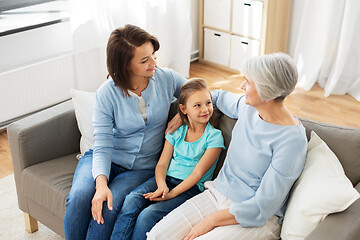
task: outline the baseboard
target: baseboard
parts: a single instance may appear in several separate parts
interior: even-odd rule
[[[199,59],[199,50],[195,50],[197,51],[193,51],[191,54],[190,62],[193,62]]]

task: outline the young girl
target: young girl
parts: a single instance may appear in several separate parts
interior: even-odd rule
[[[194,79],[185,83],[181,88],[178,100],[178,108],[183,125],[172,134],[167,134],[163,150],[155,170],[155,177],[151,178],[133,191],[126,197],[121,210],[115,223],[111,239],[146,239],[146,232],[150,231],[152,227],[168,213],[180,205],[188,199],[204,191],[204,181],[211,180],[218,157],[224,147],[223,139],[220,130],[215,129],[209,122],[213,112],[213,107],[210,93],[207,87],[206,81],[199,79]]]

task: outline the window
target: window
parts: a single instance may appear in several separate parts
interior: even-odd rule
[[[11,10],[24,7],[35,5],[48,2],[54,1],[56,0],[0,0],[0,12]]]
[[[69,12],[67,2],[66,0],[0,0],[0,37],[11,34],[29,30],[62,22],[69,20]]]

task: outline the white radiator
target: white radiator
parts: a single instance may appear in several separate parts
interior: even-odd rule
[[[68,54],[37,63],[5,72],[0,73],[0,125],[10,121],[10,120],[50,106],[70,98],[70,88],[77,88],[75,79],[74,60],[74,54]]]

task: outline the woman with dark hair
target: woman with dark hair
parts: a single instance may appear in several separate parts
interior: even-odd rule
[[[121,208],[126,195],[154,175],[154,170],[163,146],[166,124],[170,106],[173,96],[178,97],[180,88],[186,80],[174,71],[156,66],[156,52],[160,47],[158,39],[141,28],[131,25],[125,25],[124,27],[114,30],[109,38],[107,48],[107,58],[108,80],[97,90],[93,115],[94,137],[94,147],[87,152],[80,159],[74,177],[71,190],[66,200],[64,227],[66,239],[109,239],[113,229],[114,223]],[[171,133],[171,125],[179,125],[180,117],[178,116],[168,127]]]

